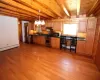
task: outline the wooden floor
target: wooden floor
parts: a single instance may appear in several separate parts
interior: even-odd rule
[[[97,68],[95,64],[93,63],[92,59],[87,58],[66,52],[66,51],[54,49],[38,45],[30,44],[22,44],[21,47],[17,48],[2,52],[0,52],[0,80],[100,80],[100,73]]]

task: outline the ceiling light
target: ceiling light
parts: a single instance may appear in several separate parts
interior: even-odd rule
[[[81,0],[77,0],[77,15],[79,15],[80,11],[80,6]]]
[[[40,20],[40,16],[39,14],[39,19],[34,21],[36,22],[33,24],[38,25],[45,25],[45,21],[44,20]],[[39,12],[40,14],[40,9]]]
[[[64,5],[62,5],[63,9],[67,15],[68,16],[70,16],[70,14],[69,14],[67,9],[66,9]]]

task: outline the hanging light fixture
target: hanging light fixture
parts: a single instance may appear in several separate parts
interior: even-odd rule
[[[39,19],[34,21],[36,22],[33,24],[38,25],[45,25],[45,21],[44,20],[40,20],[40,16],[39,14]],[[40,9],[39,12],[40,14]]]

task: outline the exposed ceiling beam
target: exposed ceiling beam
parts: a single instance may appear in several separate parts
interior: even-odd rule
[[[61,9],[57,4],[55,0],[48,0],[48,3],[47,1],[45,2],[44,2],[41,0],[32,0],[35,2],[47,9],[49,10],[53,13],[59,17],[63,18],[61,17],[63,16],[61,10]],[[52,5],[52,3],[53,3],[53,4]]]
[[[25,13],[28,15],[29,14],[35,17],[39,17],[37,15],[31,12],[20,8],[14,7],[8,4],[0,2],[0,7],[3,8],[10,9],[11,10],[20,12]]]
[[[35,19],[35,18],[25,14],[20,14],[16,12],[6,9],[0,8],[0,11],[5,12],[12,14],[13,14],[25,17],[29,17]]]
[[[0,8],[7,9],[12,11],[17,12],[20,14],[24,14],[28,15],[32,17],[38,18],[38,15],[36,15],[31,12],[17,8],[14,7],[9,5],[3,4],[5,3],[0,3]],[[42,19],[47,19],[45,18],[41,16]]]
[[[58,4],[61,9],[63,13],[63,18],[66,14],[63,9],[62,4],[63,3],[61,3],[57,0],[55,0],[57,4]],[[68,10],[68,12],[69,12],[69,11]]]
[[[98,5],[98,1],[100,0],[96,0],[94,4],[91,9],[87,12],[87,16],[89,16],[94,13],[94,12]]]
[[[65,7],[64,2],[65,1],[55,0],[57,3],[61,8],[61,10],[62,8],[64,12],[69,18],[70,16],[68,9]]]
[[[100,5],[99,8],[94,14],[94,16],[96,16],[100,15]]]
[[[62,18],[66,17],[75,16],[75,15],[79,16],[79,14],[87,14],[89,17],[92,13],[95,17],[96,16],[100,14],[100,5],[99,7],[100,3],[100,0],[0,0],[0,9],[5,12],[9,10],[9,12],[13,12],[17,14],[19,14],[25,17],[29,17],[28,16],[33,18],[38,19],[40,14],[42,20],[43,19],[49,19]],[[39,10],[41,11],[39,14]],[[80,9],[81,7],[81,11]]]
[[[24,15],[29,16],[35,18],[37,17],[30,15],[26,13],[20,12],[15,10],[7,9],[9,8],[0,7],[0,12],[2,10],[6,10],[11,11],[15,13],[18,13],[20,15]]]
[[[0,14],[2,15],[14,17],[18,18],[22,20],[26,20],[30,21],[33,20],[28,17],[25,17],[13,14],[8,13],[6,12],[2,12],[1,10]]]
[[[29,3],[28,2],[26,3],[26,1],[25,0],[13,0],[38,12],[40,10],[38,9],[40,6],[38,6],[38,8],[35,6],[32,5],[33,4],[33,0],[31,0],[31,3]],[[47,11],[46,9],[43,8],[42,7],[40,8],[42,14],[44,14],[50,17],[55,18],[56,16],[49,11]],[[41,10],[41,8],[45,10]],[[38,4],[37,5],[38,5]]]
[[[98,1],[97,7],[95,9],[93,13],[96,17],[97,16],[100,15],[100,1]]]
[[[62,7],[67,16],[70,17],[70,15],[68,11],[64,5],[62,5]]]
[[[26,15],[20,15],[17,13],[7,10],[5,10],[1,9],[0,11],[6,13],[13,15],[15,15],[16,17],[16,15],[20,17],[27,18],[28,18],[35,19],[31,17]]]
[[[80,8],[81,0],[77,0],[77,16],[79,16],[80,12]]]
[[[3,4],[9,5],[16,8],[23,10],[25,10],[32,13],[36,15],[38,15],[38,12],[25,6],[18,3],[12,0],[0,0],[1,3],[5,3]],[[48,16],[41,13],[39,15],[43,17],[48,18]]]
[[[51,12],[57,16],[55,17],[60,16],[53,11],[55,10],[53,10],[49,7],[47,5],[43,4],[39,1],[35,0],[32,0],[38,4]]]

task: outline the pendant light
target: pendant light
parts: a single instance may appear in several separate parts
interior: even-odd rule
[[[40,16],[39,14],[39,19],[34,21],[36,22],[33,24],[38,25],[45,25],[45,21],[44,20],[40,20]],[[39,12],[40,14],[40,9]]]

